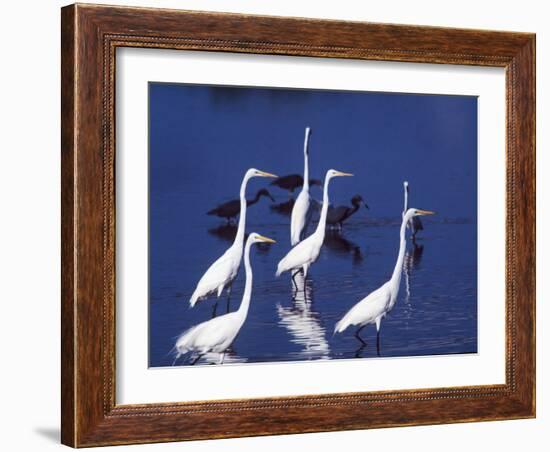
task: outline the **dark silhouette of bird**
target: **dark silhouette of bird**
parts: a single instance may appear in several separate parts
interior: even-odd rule
[[[237,199],[235,199],[222,204],[211,210],[207,212],[207,215],[211,215],[226,219],[229,224],[240,212],[240,201]],[[247,206],[251,206],[259,201],[261,197],[267,197],[273,201],[275,201],[267,189],[263,188],[258,191],[253,199],[247,200]]]
[[[361,204],[365,206],[366,209],[369,209],[368,205],[365,203],[360,195],[355,195],[351,200],[352,206],[345,206],[345,205],[334,207],[329,207],[327,218],[327,224],[331,226],[337,226],[342,229],[342,223],[348,219],[352,215],[360,208]]]
[[[303,177],[297,174],[288,175],[279,177],[269,184],[273,185],[285,190],[288,190],[292,195],[294,192],[294,190],[303,186]],[[316,185],[321,187],[321,181],[317,179],[309,179],[309,185],[312,186]]]
[[[411,236],[414,241],[416,237],[417,232],[423,230],[423,226],[422,222],[419,217],[413,217],[407,226],[407,227],[411,229]],[[408,198],[410,191],[408,182],[404,180],[403,186],[404,184],[404,204],[403,217],[408,209]]]

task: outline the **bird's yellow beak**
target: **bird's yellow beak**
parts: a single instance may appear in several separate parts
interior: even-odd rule
[[[435,212],[431,211],[418,209],[418,214],[423,215],[435,215]]]
[[[258,170],[259,175],[265,177],[276,178],[279,176],[270,173]]]
[[[276,243],[276,241],[270,238],[264,236],[258,235],[258,240],[268,243]]]
[[[337,170],[335,176],[353,176],[353,174],[349,173],[342,172],[338,171]]]

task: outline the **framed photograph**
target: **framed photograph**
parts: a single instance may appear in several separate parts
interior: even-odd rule
[[[75,4],[62,8],[62,443],[78,447],[535,417],[535,38],[534,34]]]

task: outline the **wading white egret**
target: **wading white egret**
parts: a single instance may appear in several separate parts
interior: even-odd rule
[[[412,208],[407,210],[403,217],[400,232],[400,243],[398,257],[390,280],[385,283],[356,304],[345,314],[341,320],[336,323],[334,333],[341,333],[351,326],[359,326],[355,333],[356,338],[364,345],[367,343],[360,337],[359,333],[366,325],[375,323],[377,331],[377,351],[380,355],[380,326],[382,318],[392,309],[395,304],[399,290],[404,257],[406,248],[406,242],[405,233],[407,224],[411,219],[421,215],[432,215],[434,212]]]
[[[413,217],[406,226],[411,229],[412,237],[414,241],[417,231],[423,230],[423,225],[419,217]],[[403,218],[408,209],[408,205],[409,185],[407,181],[404,181],[403,186],[404,184],[404,208],[402,214]]]
[[[245,277],[245,285],[243,297],[240,305],[237,311],[225,314],[209,320],[192,327],[179,336],[174,347],[176,355],[174,364],[180,356],[189,353],[197,353],[198,355],[192,364],[198,361],[202,355],[210,352],[219,353],[223,353],[234,341],[245,321],[248,313],[251,297],[253,277],[250,261],[250,249],[252,244],[260,242],[275,243],[272,239],[262,236],[256,233],[251,233],[248,238],[245,246],[244,255]]]
[[[240,214],[237,232],[232,246],[219,258],[211,265],[199,281],[193,294],[190,299],[191,308],[201,299],[216,291],[218,298],[226,287],[230,296],[231,285],[238,273],[242,257],[246,220],[246,212],[247,202],[245,197],[246,193],[246,187],[249,180],[254,177],[278,177],[274,175],[251,167],[246,173],[242,181],[240,189]]]
[[[292,248],[284,258],[279,263],[277,268],[276,277],[284,272],[289,271],[297,271],[302,269],[304,274],[304,278],[307,277],[308,268],[318,257],[324,240],[327,214],[329,202],[328,189],[330,180],[334,177],[343,176],[352,176],[352,174],[341,172],[330,168],[326,173],[323,192],[323,201],[320,219],[315,232]],[[294,279],[295,273],[291,275]]]
[[[301,240],[306,232],[311,214],[310,209],[309,176],[308,162],[309,152],[308,146],[311,133],[311,130],[308,126],[305,130],[304,151],[304,172],[302,189],[297,198],[292,210],[291,219],[291,245],[294,246]]]

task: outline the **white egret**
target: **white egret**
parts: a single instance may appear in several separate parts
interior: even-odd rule
[[[325,177],[322,208],[319,222],[315,232],[292,248],[284,258],[279,263],[277,268],[276,277],[284,272],[303,269],[304,279],[307,275],[308,269],[311,264],[317,260],[324,240],[327,214],[329,203],[328,189],[330,180],[334,177],[341,176],[352,176],[352,174],[341,172],[330,168],[327,172]],[[291,275],[294,280],[295,273]]]
[[[180,356],[189,353],[197,353],[198,355],[193,364],[199,360],[203,354],[212,352],[217,353],[224,353],[233,342],[238,334],[245,321],[247,316],[251,298],[253,276],[250,261],[250,249],[252,244],[260,242],[275,243],[272,239],[262,236],[256,233],[251,233],[248,238],[245,246],[244,255],[245,277],[246,275],[244,294],[238,310],[234,312],[229,313],[216,317],[192,327],[180,335],[176,342],[175,347],[176,356],[174,364]]]
[[[382,318],[392,309],[395,304],[399,290],[404,257],[406,248],[406,242],[405,233],[407,224],[411,219],[421,215],[432,215],[434,212],[412,208],[407,210],[403,217],[400,232],[400,243],[397,261],[392,274],[391,279],[356,304],[345,314],[341,320],[336,323],[334,333],[341,333],[351,326],[359,326],[355,333],[356,338],[364,345],[367,343],[360,337],[359,333],[366,325],[375,323],[377,331],[377,350],[380,355],[380,326]]]
[[[307,229],[307,227],[311,215],[310,208],[309,179],[309,174],[308,161],[309,151],[308,147],[311,130],[308,126],[305,130],[304,151],[304,172],[302,189],[297,198],[293,206],[291,217],[291,245],[294,246],[301,240]]]
[[[411,230],[412,237],[414,241],[417,231],[423,230],[423,225],[419,217],[413,217],[407,225]],[[409,185],[407,181],[404,181],[403,186],[404,184],[404,207],[403,211],[402,216],[404,216],[408,209],[408,205]]]
[[[238,273],[242,257],[245,230],[247,201],[245,197],[248,180],[254,177],[278,177],[272,174],[252,168],[245,173],[240,189],[240,214],[237,232],[232,246],[219,258],[210,266],[199,281],[193,294],[190,299],[191,308],[201,299],[216,291],[218,298],[226,287],[230,295],[231,285]]]

